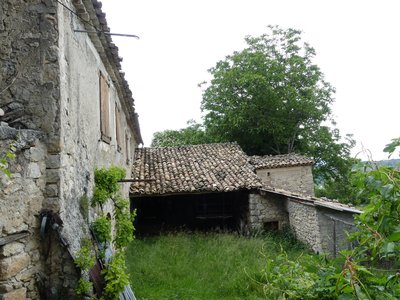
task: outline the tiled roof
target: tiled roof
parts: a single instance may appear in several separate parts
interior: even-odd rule
[[[157,195],[181,193],[220,192],[225,192],[255,189],[261,187],[261,182],[257,175],[254,173],[253,168],[248,162],[248,157],[237,144],[231,143],[226,143],[222,144],[208,144],[176,147],[154,148],[138,148],[135,152],[135,158],[133,168],[133,179],[146,180],[135,182],[131,185],[130,192],[135,195]]]
[[[362,211],[354,207],[350,204],[346,204],[342,203],[335,199],[329,199],[324,197],[320,198],[312,196],[304,195],[268,186],[265,186],[259,190],[264,192],[282,195],[290,198],[299,200],[310,204],[316,206],[320,206],[328,208],[339,211],[345,211],[359,214],[363,212]]]
[[[272,168],[291,167],[296,166],[311,165],[313,164],[313,160],[307,157],[296,154],[284,154],[286,155],[256,156],[250,156],[250,162],[256,169],[263,168]]]

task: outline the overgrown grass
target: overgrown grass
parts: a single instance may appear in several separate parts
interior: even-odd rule
[[[296,242],[290,234],[268,235],[245,237],[233,234],[221,233],[211,233],[207,234],[195,233],[178,233],[163,236],[151,237],[133,241],[128,248],[127,255],[127,264],[131,277],[131,282],[136,296],[139,300],[166,299],[259,299],[263,297],[262,286],[254,281],[265,266],[266,258],[274,258],[279,254],[282,246],[287,253],[289,258],[295,258],[303,252],[309,252],[304,246]]]

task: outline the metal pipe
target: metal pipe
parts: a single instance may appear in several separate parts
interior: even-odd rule
[[[83,33],[96,33],[94,34],[102,33],[106,35],[117,36],[127,37],[131,37],[139,39],[139,36],[130,34],[125,34],[115,33],[100,31],[93,31],[83,30],[75,29],[74,32]]]

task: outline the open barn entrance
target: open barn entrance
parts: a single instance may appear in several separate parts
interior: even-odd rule
[[[182,230],[202,230],[204,231],[216,229],[229,230],[239,230],[241,226],[246,219],[248,214],[248,193],[242,192],[223,193],[191,194],[180,195],[149,197],[135,197],[131,198],[131,205],[132,209],[137,209],[136,226],[137,235],[156,234],[163,232]]]

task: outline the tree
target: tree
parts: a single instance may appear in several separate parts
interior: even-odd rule
[[[328,124],[335,125],[330,108],[335,90],[325,79],[318,66],[312,63],[316,51],[309,45],[301,42],[301,32],[293,29],[284,30],[278,27],[269,26],[269,33],[256,37],[246,37],[247,48],[226,57],[209,70],[212,76],[212,80],[203,92],[201,108],[204,113],[204,124],[207,134],[217,141],[236,141],[250,155],[279,154],[297,152],[310,156],[316,160],[316,177],[321,182],[333,178],[337,179],[350,170],[351,165],[348,161],[350,150],[354,143],[350,135],[343,143],[338,129],[331,129]]]
[[[278,27],[269,26],[269,32],[258,37],[246,37],[247,46],[244,50],[235,52],[217,63],[214,68],[208,69],[213,78],[203,91],[203,97],[201,108],[204,114],[204,124],[192,123],[186,128],[179,130],[168,130],[154,134],[153,146],[172,146],[213,142],[237,142],[248,155],[282,154],[295,152],[309,156],[315,160],[314,176],[320,188],[318,195],[339,198],[346,194],[348,178],[354,161],[350,159],[350,151],[355,142],[349,134],[344,141],[338,129],[334,128],[335,124],[332,115],[330,106],[333,102],[334,88],[326,81],[318,66],[312,62],[316,52],[309,44],[301,42],[301,32],[293,29],[284,30]]]
[[[153,147],[170,147],[186,145],[191,145],[209,143],[213,141],[210,136],[206,135],[203,125],[195,122],[194,120],[187,121],[188,127],[178,130],[165,130],[161,132],[156,132],[154,133],[151,145]]]

